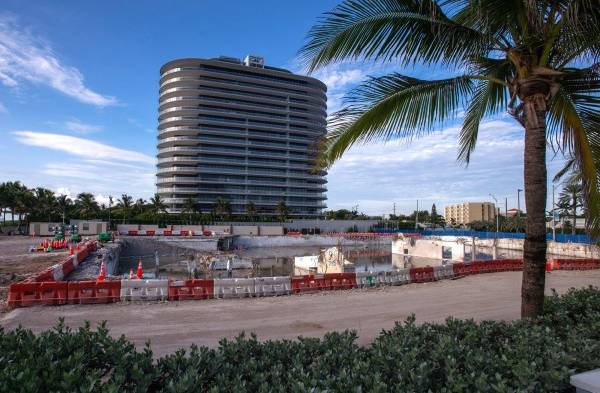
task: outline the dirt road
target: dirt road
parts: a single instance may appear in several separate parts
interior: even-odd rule
[[[326,331],[352,329],[357,330],[362,344],[367,344],[383,329],[391,328],[395,321],[401,321],[414,312],[418,321],[440,321],[448,317],[504,320],[519,318],[521,272],[505,272],[463,278],[458,280],[375,289],[328,292],[285,297],[153,303],[120,303],[109,305],[75,305],[55,307],[39,307],[15,310],[3,316],[0,323],[7,328],[14,328],[21,324],[38,332],[54,325],[58,317],[64,316],[68,325],[79,326],[86,320],[96,323],[105,319],[114,336],[124,334],[140,346],[147,340],[151,340],[153,350],[158,355],[169,353],[193,343],[215,347],[222,337],[232,338],[243,331],[256,333],[259,339],[292,339],[298,336],[322,336]],[[600,286],[600,270],[575,272],[563,271],[548,274],[548,287],[564,293],[569,287]]]
[[[30,253],[28,250],[30,246],[39,244],[43,239],[37,238],[33,239],[26,236],[0,236],[0,313],[2,313],[8,285],[13,282],[17,282],[26,278],[31,274],[39,272],[45,268],[61,261],[68,253],[65,251],[56,251],[49,253],[40,252]]]

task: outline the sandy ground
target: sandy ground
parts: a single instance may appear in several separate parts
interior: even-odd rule
[[[7,296],[8,284],[20,281],[26,278],[30,275],[39,272],[45,268],[61,261],[69,253],[66,251],[55,251],[50,253],[38,252],[32,253],[28,252],[30,246],[39,244],[43,239],[38,237],[34,239],[27,236],[0,236],[0,314],[4,309],[4,302]]]
[[[414,312],[418,321],[441,321],[447,317],[504,320],[519,318],[521,272],[506,272],[466,277],[462,279],[375,289],[326,292],[285,297],[150,303],[120,303],[108,305],[74,305],[55,307],[38,307],[15,310],[1,317],[0,325],[13,329],[20,324],[37,332],[52,327],[61,315],[71,327],[80,326],[87,320],[93,323],[106,320],[113,336],[124,334],[140,347],[149,339],[157,356],[194,344],[216,347],[222,337],[232,338],[243,331],[256,333],[259,339],[291,339],[301,336],[322,336],[326,331],[353,329],[358,332],[360,344],[367,344],[384,329],[392,328],[395,321],[401,321]],[[569,288],[600,284],[600,271],[561,271],[548,274],[547,287],[563,292]]]

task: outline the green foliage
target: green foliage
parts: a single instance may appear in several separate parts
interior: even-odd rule
[[[600,289],[590,287],[547,298],[543,315],[534,320],[526,319],[510,322],[459,320],[449,318],[443,323],[416,324],[414,316],[381,333],[370,347],[360,347],[355,332],[328,333],[322,339],[312,338],[259,342],[255,336],[242,335],[233,340],[222,340],[216,349],[192,346],[189,351],[182,350],[155,360],[148,344],[140,353],[124,337],[112,338],[103,324],[93,331],[88,325],[73,332],[60,322],[56,327],[37,336],[22,327],[12,331],[0,330],[0,392],[41,392],[50,391],[103,392],[334,392],[505,392],[524,391],[533,392],[570,392],[569,378],[572,374],[600,367]]]

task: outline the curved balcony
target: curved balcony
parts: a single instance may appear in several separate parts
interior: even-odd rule
[[[198,174],[199,172],[198,168],[192,167],[171,167],[167,168],[158,168],[156,173],[158,174],[156,175],[173,174]]]

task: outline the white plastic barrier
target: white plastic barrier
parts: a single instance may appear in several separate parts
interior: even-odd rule
[[[407,284],[411,282],[410,271],[410,269],[401,269],[394,271],[388,272],[389,282],[392,285],[402,285]]]
[[[254,279],[255,283],[255,292],[256,296],[273,296],[289,294],[291,293],[291,278],[288,276],[280,276],[278,277],[260,277]]]
[[[373,274],[370,272],[356,272],[355,275],[356,275],[356,279],[357,287],[360,288],[368,287],[373,285]]]
[[[214,279],[214,294],[215,298],[229,298],[252,297],[254,296],[256,291],[255,286],[255,278],[232,278],[230,279]]]
[[[445,264],[447,265],[438,266],[434,266],[434,276],[436,280],[441,280],[451,278],[454,276],[453,268],[452,264]]]
[[[63,267],[61,262],[60,264],[56,264],[52,266],[53,274],[54,281],[62,281],[64,278]]]
[[[121,282],[121,291],[120,293],[121,301],[153,300],[168,300],[168,280],[153,279],[143,280],[127,280],[123,279]]]

